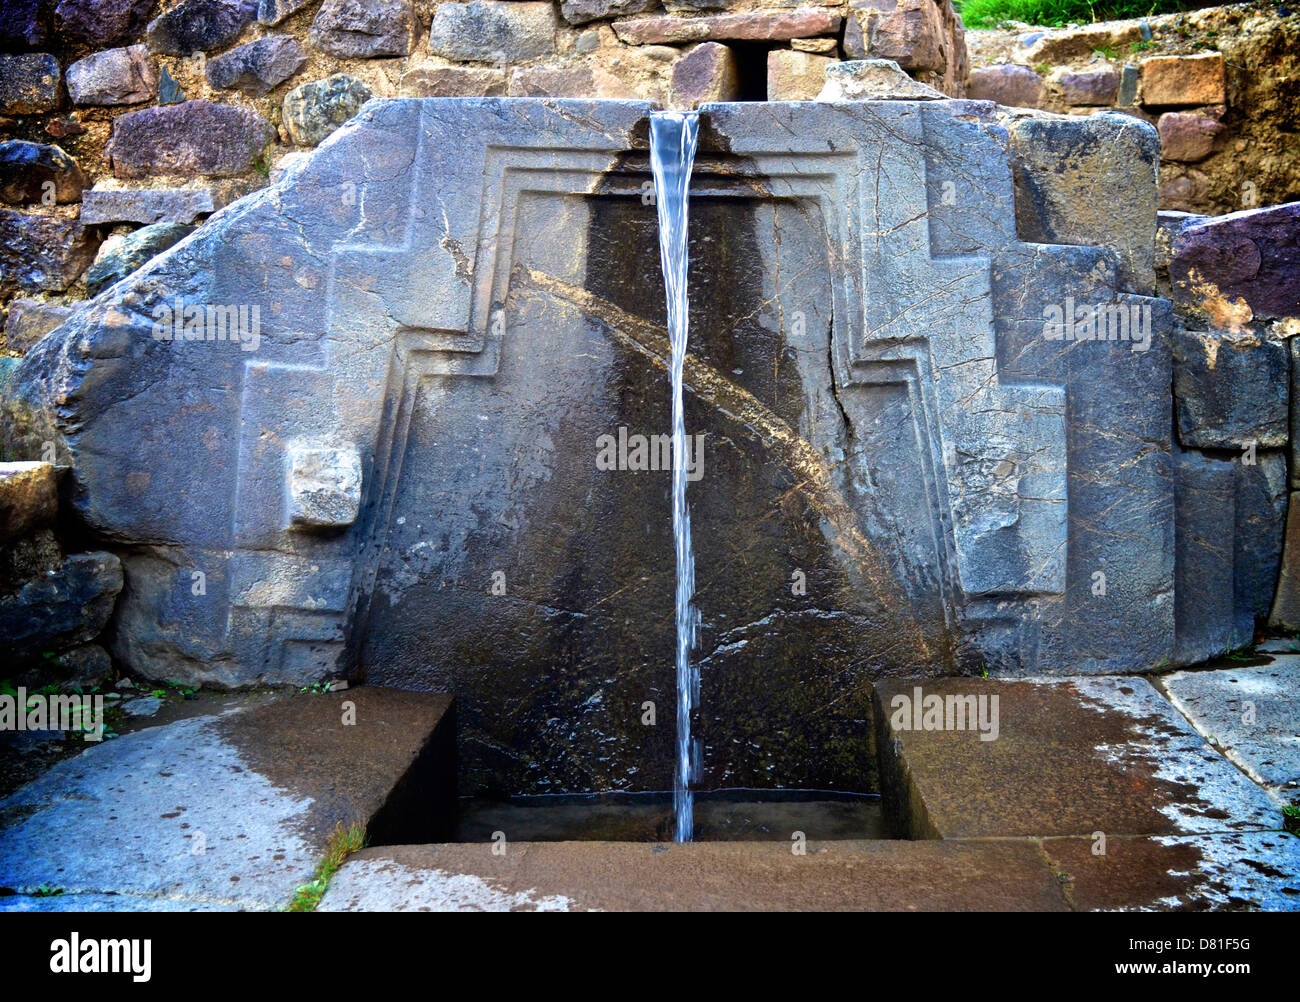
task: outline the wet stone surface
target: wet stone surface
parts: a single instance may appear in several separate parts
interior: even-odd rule
[[[668,788],[673,764],[673,565],[668,470],[600,469],[601,436],[648,439],[670,428],[668,379],[663,364],[665,309],[654,212],[640,199],[640,173],[614,181],[623,191],[592,199],[530,194],[520,201],[517,230],[571,235],[518,244],[503,314],[505,341],[496,387],[465,381],[454,396],[430,382],[416,396],[396,500],[361,660],[370,682],[456,692],[462,697],[462,776],[466,792],[484,788],[533,793]],[[869,705],[862,679],[910,661],[890,611],[847,575],[822,524],[825,500],[805,486],[806,473],[781,461],[782,445],[707,397],[711,387],[748,401],[782,429],[802,429],[819,455],[842,456],[848,433],[827,373],[831,337],[824,237],[794,205],[764,203],[702,165],[691,207],[692,373],[687,374],[686,431],[702,437],[702,477],[687,486],[696,546],[702,690],[694,731],[703,745],[703,787],[778,785],[870,790]],[[447,611],[435,620],[409,612],[433,601]],[[642,723],[646,701],[655,702],[657,724]],[[851,492],[847,468],[839,468],[834,486]],[[586,261],[572,250],[586,243]]]

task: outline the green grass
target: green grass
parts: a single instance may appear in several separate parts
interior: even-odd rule
[[[364,824],[353,824],[346,827],[340,822],[326,844],[323,856],[310,882],[297,888],[293,899],[284,910],[290,912],[311,912],[315,910],[326,890],[334,874],[350,854],[364,848],[366,839],[366,833]]]
[[[1045,27],[1060,27],[1070,23],[1085,24],[1100,21],[1143,17],[1186,10],[1189,4],[1182,0],[1070,0],[962,0],[959,7],[966,28],[995,28],[1005,21],[1012,20]]]

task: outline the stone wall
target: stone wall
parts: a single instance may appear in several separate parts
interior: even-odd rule
[[[64,306],[93,294],[185,235],[213,211],[268,182],[286,156],[318,144],[371,97],[522,96],[636,99],[680,107],[721,100],[812,99],[821,90],[827,64],[867,56],[893,59],[918,80],[958,95],[967,70],[961,25],[948,0],[667,0],[466,0],[11,0],[0,33],[0,303],[5,352],[21,353],[68,315]]]
[[[1158,126],[1161,142],[1160,209],[1215,214],[1296,201],[1300,192],[1300,18],[1270,3],[1246,3],[1179,14],[1053,30],[1020,25],[1000,31],[967,31],[972,64],[968,96],[1077,116],[1112,108]]]

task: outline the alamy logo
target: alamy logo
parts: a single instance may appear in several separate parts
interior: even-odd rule
[[[955,731],[978,730],[980,741],[995,741],[999,734],[999,696],[983,694],[924,694],[921,687],[914,687],[911,696],[901,693],[891,698],[890,726],[896,731]]]
[[[663,472],[672,470],[672,436],[667,434],[654,435],[628,434],[627,428],[620,426],[617,435],[603,434],[597,438],[596,468],[601,471]],[[704,434],[685,435],[684,460],[688,481],[697,482],[703,477],[703,460]]]
[[[101,741],[104,733],[104,697],[100,695],[64,695],[28,694],[25,688],[19,687],[14,694],[6,693],[0,694],[0,731],[55,731],[82,732],[86,741]]]
[[[1149,349],[1152,335],[1151,304],[1131,304],[1127,306],[1115,304],[1076,305],[1074,297],[1066,297],[1063,305],[1049,304],[1043,310],[1044,325],[1043,334],[1047,340],[1090,341],[1129,341],[1133,351],[1144,352]]]
[[[151,940],[125,939],[83,939],[74,931],[68,939],[56,939],[51,944],[50,970],[54,973],[130,973],[134,982],[140,983],[149,982],[151,975]]]
[[[153,339],[161,341],[213,341],[237,343],[243,351],[255,351],[261,343],[260,306],[197,304],[185,305],[178,296],[172,304],[159,303],[152,312],[154,323],[152,329]]]

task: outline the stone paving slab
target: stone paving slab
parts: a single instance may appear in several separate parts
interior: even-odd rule
[[[183,896],[176,898],[120,893],[67,893],[58,895],[42,897],[21,894],[0,898],[0,911],[21,912],[186,912],[240,911],[245,909],[232,902],[211,902]]]
[[[1212,835],[1110,838],[1105,842],[1103,855],[1093,851],[1099,844],[1092,838],[1043,839],[1043,850],[1058,873],[1063,873],[1066,893],[1077,910],[1237,910],[1300,911],[1300,838],[1285,832],[1242,832]]]
[[[1160,679],[1172,703],[1191,721],[1193,726],[1256,782],[1272,787],[1300,785],[1300,654],[1274,654],[1272,663],[1193,672],[1175,672]]]
[[[1213,749],[1147,680],[1137,677],[1012,681],[960,678],[891,681],[877,685],[877,741],[886,806],[894,805],[896,827],[916,839],[1070,835],[1166,835],[1275,829],[1281,826],[1280,805]],[[997,738],[985,741],[977,730],[925,730],[924,719],[910,713],[919,686],[922,696],[985,696],[987,711],[998,696]],[[907,729],[894,730],[890,717],[901,710],[900,695],[908,700]]]
[[[412,832],[433,831],[402,799],[437,803],[428,788],[427,756],[433,748],[451,768],[449,697],[361,687],[337,693],[280,698],[215,715],[192,717],[109,740],[57,765],[0,803],[0,895],[0,909],[79,910],[101,904],[106,893],[137,897],[140,908],[184,907],[263,909],[281,907],[310,875],[325,843],[337,824],[372,820],[378,830],[395,829],[394,811],[413,821]],[[65,891],[56,897],[28,897],[43,885]],[[349,702],[355,710],[355,725],[342,723]]]
[[[712,911],[813,910],[960,911],[1063,911],[1069,908],[1060,883],[1036,843],[1027,841],[953,842],[847,841],[808,844],[807,856],[794,856],[789,845],[762,842],[646,843],[592,842],[514,843],[504,856],[493,856],[490,843],[465,843],[368,849],[349,858],[334,877],[318,911],[578,911],[585,910]]]
[[[369,849],[350,857],[336,875],[320,906],[321,911],[830,910],[869,911],[1253,910],[1300,911],[1300,839],[1283,832],[1242,832],[1228,834],[1108,838],[1100,855],[1092,838],[919,841],[853,841],[809,843],[807,856],[796,857],[782,844],[749,842],[670,844],[599,842],[515,843],[504,856],[493,856],[490,845],[466,843]]]

